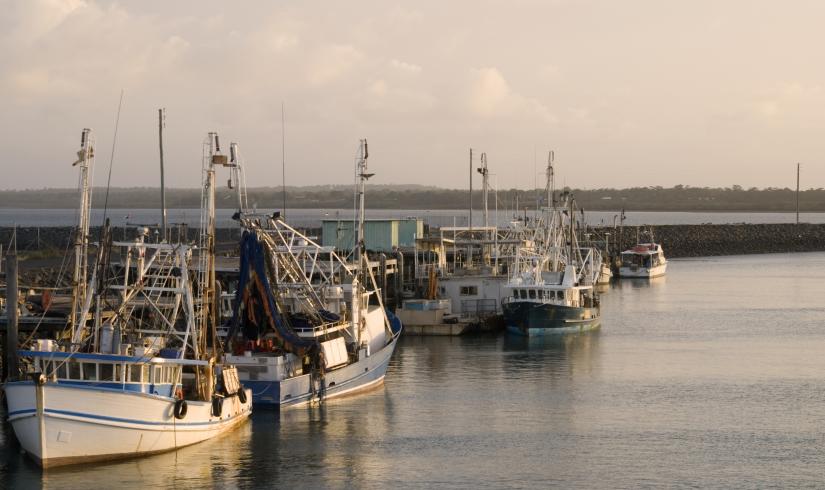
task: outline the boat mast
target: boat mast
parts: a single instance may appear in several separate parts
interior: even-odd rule
[[[550,150],[548,156],[548,160],[546,172],[546,181],[547,205],[548,209],[555,208],[554,191],[554,171],[553,167],[554,157],[554,151]]]
[[[472,232],[472,225],[473,203],[472,185],[473,169],[473,151],[470,147],[469,154],[469,162],[470,166],[469,179],[469,208],[468,229]]]
[[[569,211],[570,215],[569,217],[570,223],[569,230],[570,234],[569,249],[569,255],[568,264],[573,265],[574,269],[574,276],[577,277],[577,273],[574,268],[578,265],[578,263],[575,258],[574,252],[575,230],[574,200],[571,195],[568,199],[569,199]]]
[[[206,342],[206,331],[211,331],[212,335],[214,348],[218,350],[217,333],[217,304],[214,256],[215,248],[215,230],[216,226],[215,209],[215,165],[228,165],[228,159],[226,155],[221,155],[219,137],[217,133],[211,131],[204,145],[203,180],[201,210],[201,227],[199,241],[199,265],[198,298],[200,302],[199,320],[201,356],[205,359],[207,355]],[[217,351],[212,353],[217,356]]]
[[[161,236],[162,241],[167,242],[168,240],[168,228],[167,213],[165,193],[164,166],[163,134],[163,130],[165,123],[165,108],[158,109],[159,137],[160,182],[161,192],[162,231]]]
[[[486,152],[483,152],[480,157],[481,161],[481,167],[476,170],[482,175],[483,189],[484,217],[484,226],[485,228],[489,226],[488,209],[488,172]]]
[[[71,314],[69,319],[74,337],[76,329],[82,327],[85,323],[85,318],[81,318],[82,311],[88,293],[87,288],[89,225],[92,188],[90,181],[94,158],[94,145],[91,128],[83,128],[81,136],[81,149],[77,152],[78,160],[74,162],[73,166],[79,165],[80,172],[79,181],[80,196],[78,225],[75,234],[75,255],[73,277],[73,293]]]
[[[240,158],[239,145],[236,143],[230,143],[230,154],[228,167],[230,167],[230,178],[227,185],[231,189],[235,188],[238,201],[238,211],[242,214],[246,213],[248,209],[247,191],[244,170]]]
[[[352,293],[354,299],[357,298],[357,305],[358,311],[353,311],[353,333],[358,346],[361,341],[361,331],[365,325],[366,319],[361,313],[363,297],[362,293],[367,282],[369,263],[366,256],[364,233],[365,213],[365,189],[366,181],[375,174],[367,173],[368,145],[366,139],[360,140],[359,157],[357,162],[356,173],[358,180],[357,196],[358,200],[357,232],[356,237],[355,258],[357,265],[357,283]]]
[[[359,268],[362,268],[362,259],[365,254],[364,232],[365,212],[365,185],[367,180],[375,174],[367,173],[368,145],[366,139],[362,139],[359,152],[359,156],[357,164],[358,190],[358,219],[355,258]]]

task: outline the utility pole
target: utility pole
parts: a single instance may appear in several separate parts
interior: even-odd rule
[[[797,166],[797,175],[796,198],[796,223],[798,226],[799,222],[799,203],[800,181],[800,163],[798,163]]]
[[[163,108],[158,109],[159,125],[159,144],[160,166],[161,205],[162,217],[162,227],[161,240],[164,242],[168,242],[168,231],[167,212],[165,196],[164,165],[163,136],[163,131],[165,115],[165,109]]]

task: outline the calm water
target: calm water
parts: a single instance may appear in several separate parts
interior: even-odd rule
[[[59,488],[147,486],[337,488],[422,488],[583,487],[616,488],[674,486],[755,488],[825,486],[825,253],[673,260],[665,280],[616,283],[603,297],[603,327],[590,334],[540,340],[496,336],[457,338],[403,338],[394,357],[384,387],[363,396],[329,403],[322,408],[255,413],[251,422],[225,437],[170,454],[113,464],[41,472],[19,453],[9,426],[0,433],[0,482],[14,488],[38,485]]]
[[[625,224],[631,226],[639,225],[757,223],[795,223],[795,213],[747,213],[645,212],[627,212]],[[77,223],[77,211],[73,209],[28,209],[0,208],[0,227],[21,226],[71,226]],[[384,219],[414,217],[421,217],[426,224],[434,226],[467,226],[468,210],[391,210],[367,209],[367,217]],[[287,212],[288,223],[302,227],[319,227],[323,219],[351,220],[354,214],[352,209],[294,209]],[[162,221],[158,209],[110,209],[107,214],[114,226],[121,226],[129,224],[153,225]],[[168,214],[169,223],[187,223],[191,226],[200,226],[200,209],[169,209]],[[591,225],[613,225],[620,211],[594,211],[586,213],[586,222]],[[218,227],[233,227],[236,223],[230,219],[235,210],[220,208],[217,212]],[[491,223],[496,220],[499,226],[507,225],[513,218],[513,212],[500,210],[497,214],[491,209],[489,213]],[[800,213],[800,220],[809,223],[825,223],[825,213]],[[94,226],[103,223],[103,209],[93,209],[91,219]],[[475,209],[473,215],[474,226],[484,225],[482,211]],[[531,218],[534,213],[527,213]]]

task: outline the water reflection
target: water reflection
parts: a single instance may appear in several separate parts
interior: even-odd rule
[[[591,372],[598,360],[599,339],[601,335],[601,328],[596,330],[580,333],[529,337],[512,335],[505,335],[502,348],[506,355],[507,362],[503,364],[505,374],[521,379],[526,376],[532,378],[537,376],[554,378],[562,375],[567,376],[573,375],[578,372]]]
[[[661,276],[653,278],[619,278],[611,283],[611,287],[618,289],[626,288],[637,289],[647,288],[660,286],[665,284],[667,280],[667,276]]]

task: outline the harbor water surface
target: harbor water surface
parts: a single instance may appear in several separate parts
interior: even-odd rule
[[[385,386],[362,396],[331,402],[319,408],[255,412],[250,423],[221,438],[167,454],[109,464],[85,465],[43,472],[22,455],[7,422],[0,433],[0,487],[25,488],[42,485],[55,488],[193,487],[370,488],[479,488],[560,487],[614,488],[677,486],[758,488],[825,486],[825,252],[672,260],[666,278],[650,281],[616,281],[602,296],[603,327],[588,334],[532,339],[497,336],[442,338],[403,338],[392,361]]]

